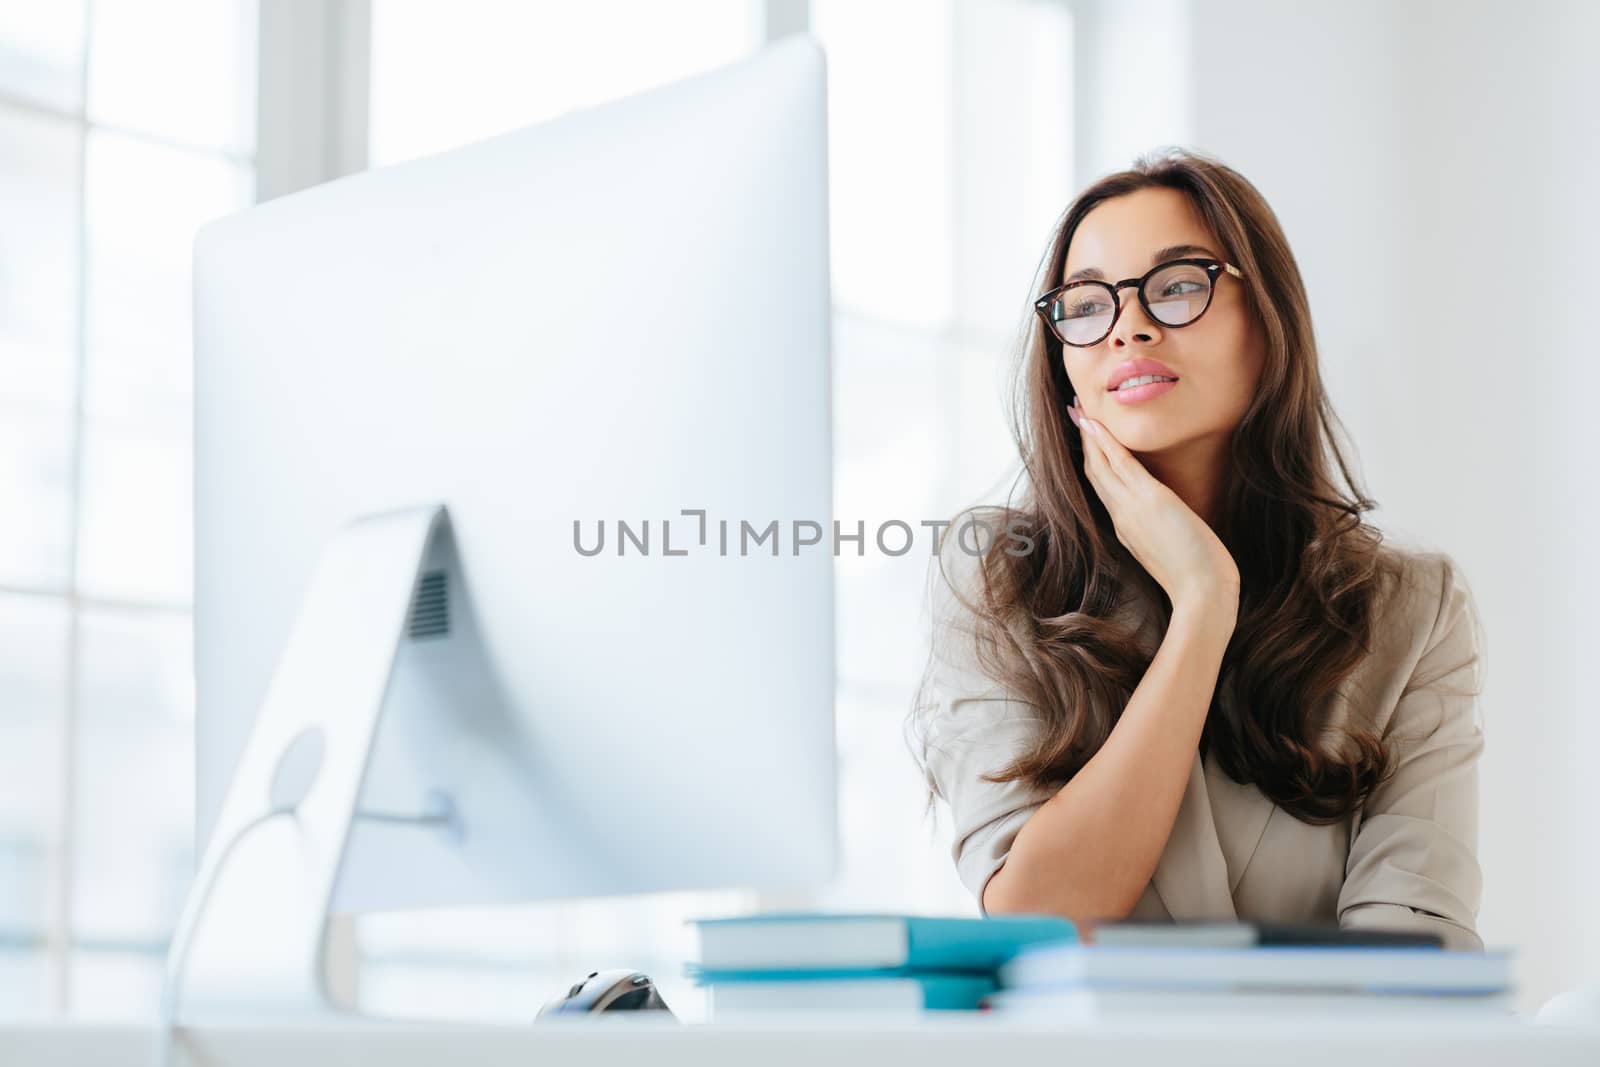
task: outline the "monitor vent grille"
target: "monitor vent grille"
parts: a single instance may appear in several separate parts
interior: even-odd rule
[[[447,571],[427,571],[421,576],[412,606],[409,628],[409,637],[415,640],[449,636],[450,628]]]

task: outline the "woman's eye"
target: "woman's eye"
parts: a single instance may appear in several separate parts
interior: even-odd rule
[[[1163,288],[1161,296],[1170,296],[1186,295],[1194,292],[1203,290],[1204,284],[1191,280],[1178,280],[1170,283]]]
[[[1068,319],[1090,317],[1104,313],[1110,309],[1102,302],[1088,301],[1067,306],[1064,318]]]

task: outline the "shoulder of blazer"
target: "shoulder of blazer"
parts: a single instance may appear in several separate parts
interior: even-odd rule
[[[1379,550],[1395,576],[1386,589],[1380,584],[1375,621],[1374,645],[1381,641],[1406,647],[1420,656],[1441,617],[1455,565],[1449,554],[1437,549],[1384,543]]]
[[[1371,726],[1381,733],[1401,696],[1407,690],[1423,657],[1437,644],[1452,620],[1447,616],[1463,607],[1462,594],[1464,587],[1457,565],[1448,553],[1434,548],[1383,543],[1379,550],[1384,556],[1385,572],[1376,589],[1369,655],[1352,674],[1352,694],[1371,716]]]

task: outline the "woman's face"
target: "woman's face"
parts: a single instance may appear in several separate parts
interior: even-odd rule
[[[1164,327],[1147,315],[1132,285],[1119,291],[1122,311],[1108,337],[1090,347],[1062,346],[1065,369],[1083,411],[1103,424],[1132,452],[1156,453],[1208,437],[1225,442],[1240,421],[1256,390],[1265,351],[1242,280],[1224,272],[1218,275],[1211,304],[1199,319],[1181,328]],[[1161,259],[1203,256],[1226,261],[1226,256],[1185,193],[1174,189],[1148,188],[1108,200],[1094,207],[1081,221],[1073,237],[1058,285],[1080,270],[1098,268],[1097,279],[1113,282],[1143,276],[1163,249],[1190,244],[1203,250],[1161,255]],[[1159,395],[1132,404],[1118,399],[1111,391],[1125,375],[1116,369],[1126,361],[1140,357],[1160,362],[1178,382]]]

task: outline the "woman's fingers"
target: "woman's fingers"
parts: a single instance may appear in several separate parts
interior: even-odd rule
[[[1096,492],[1110,509],[1114,506],[1115,499],[1121,495],[1123,487],[1119,478],[1109,466],[1104,452],[1092,428],[1080,430],[1085,457],[1084,470]],[[1080,429],[1086,417],[1080,415]]]
[[[1090,463],[1094,465],[1094,475],[1102,482],[1106,483],[1115,491],[1122,487],[1123,479],[1120,473],[1111,463],[1105,443],[1106,432],[1104,427],[1080,413],[1080,431],[1084,446],[1086,471],[1090,471]]]
[[[1148,472],[1102,424],[1095,422],[1088,434],[1093,439],[1106,466],[1118,480],[1122,484],[1131,486],[1137,482],[1141,475],[1148,477]],[[1088,418],[1080,415],[1082,419]]]
[[[1103,500],[1106,496],[1106,491],[1102,485],[1099,471],[1100,461],[1096,458],[1097,451],[1088,432],[1080,432],[1083,444],[1084,462],[1083,466],[1084,472],[1094,490]]]

